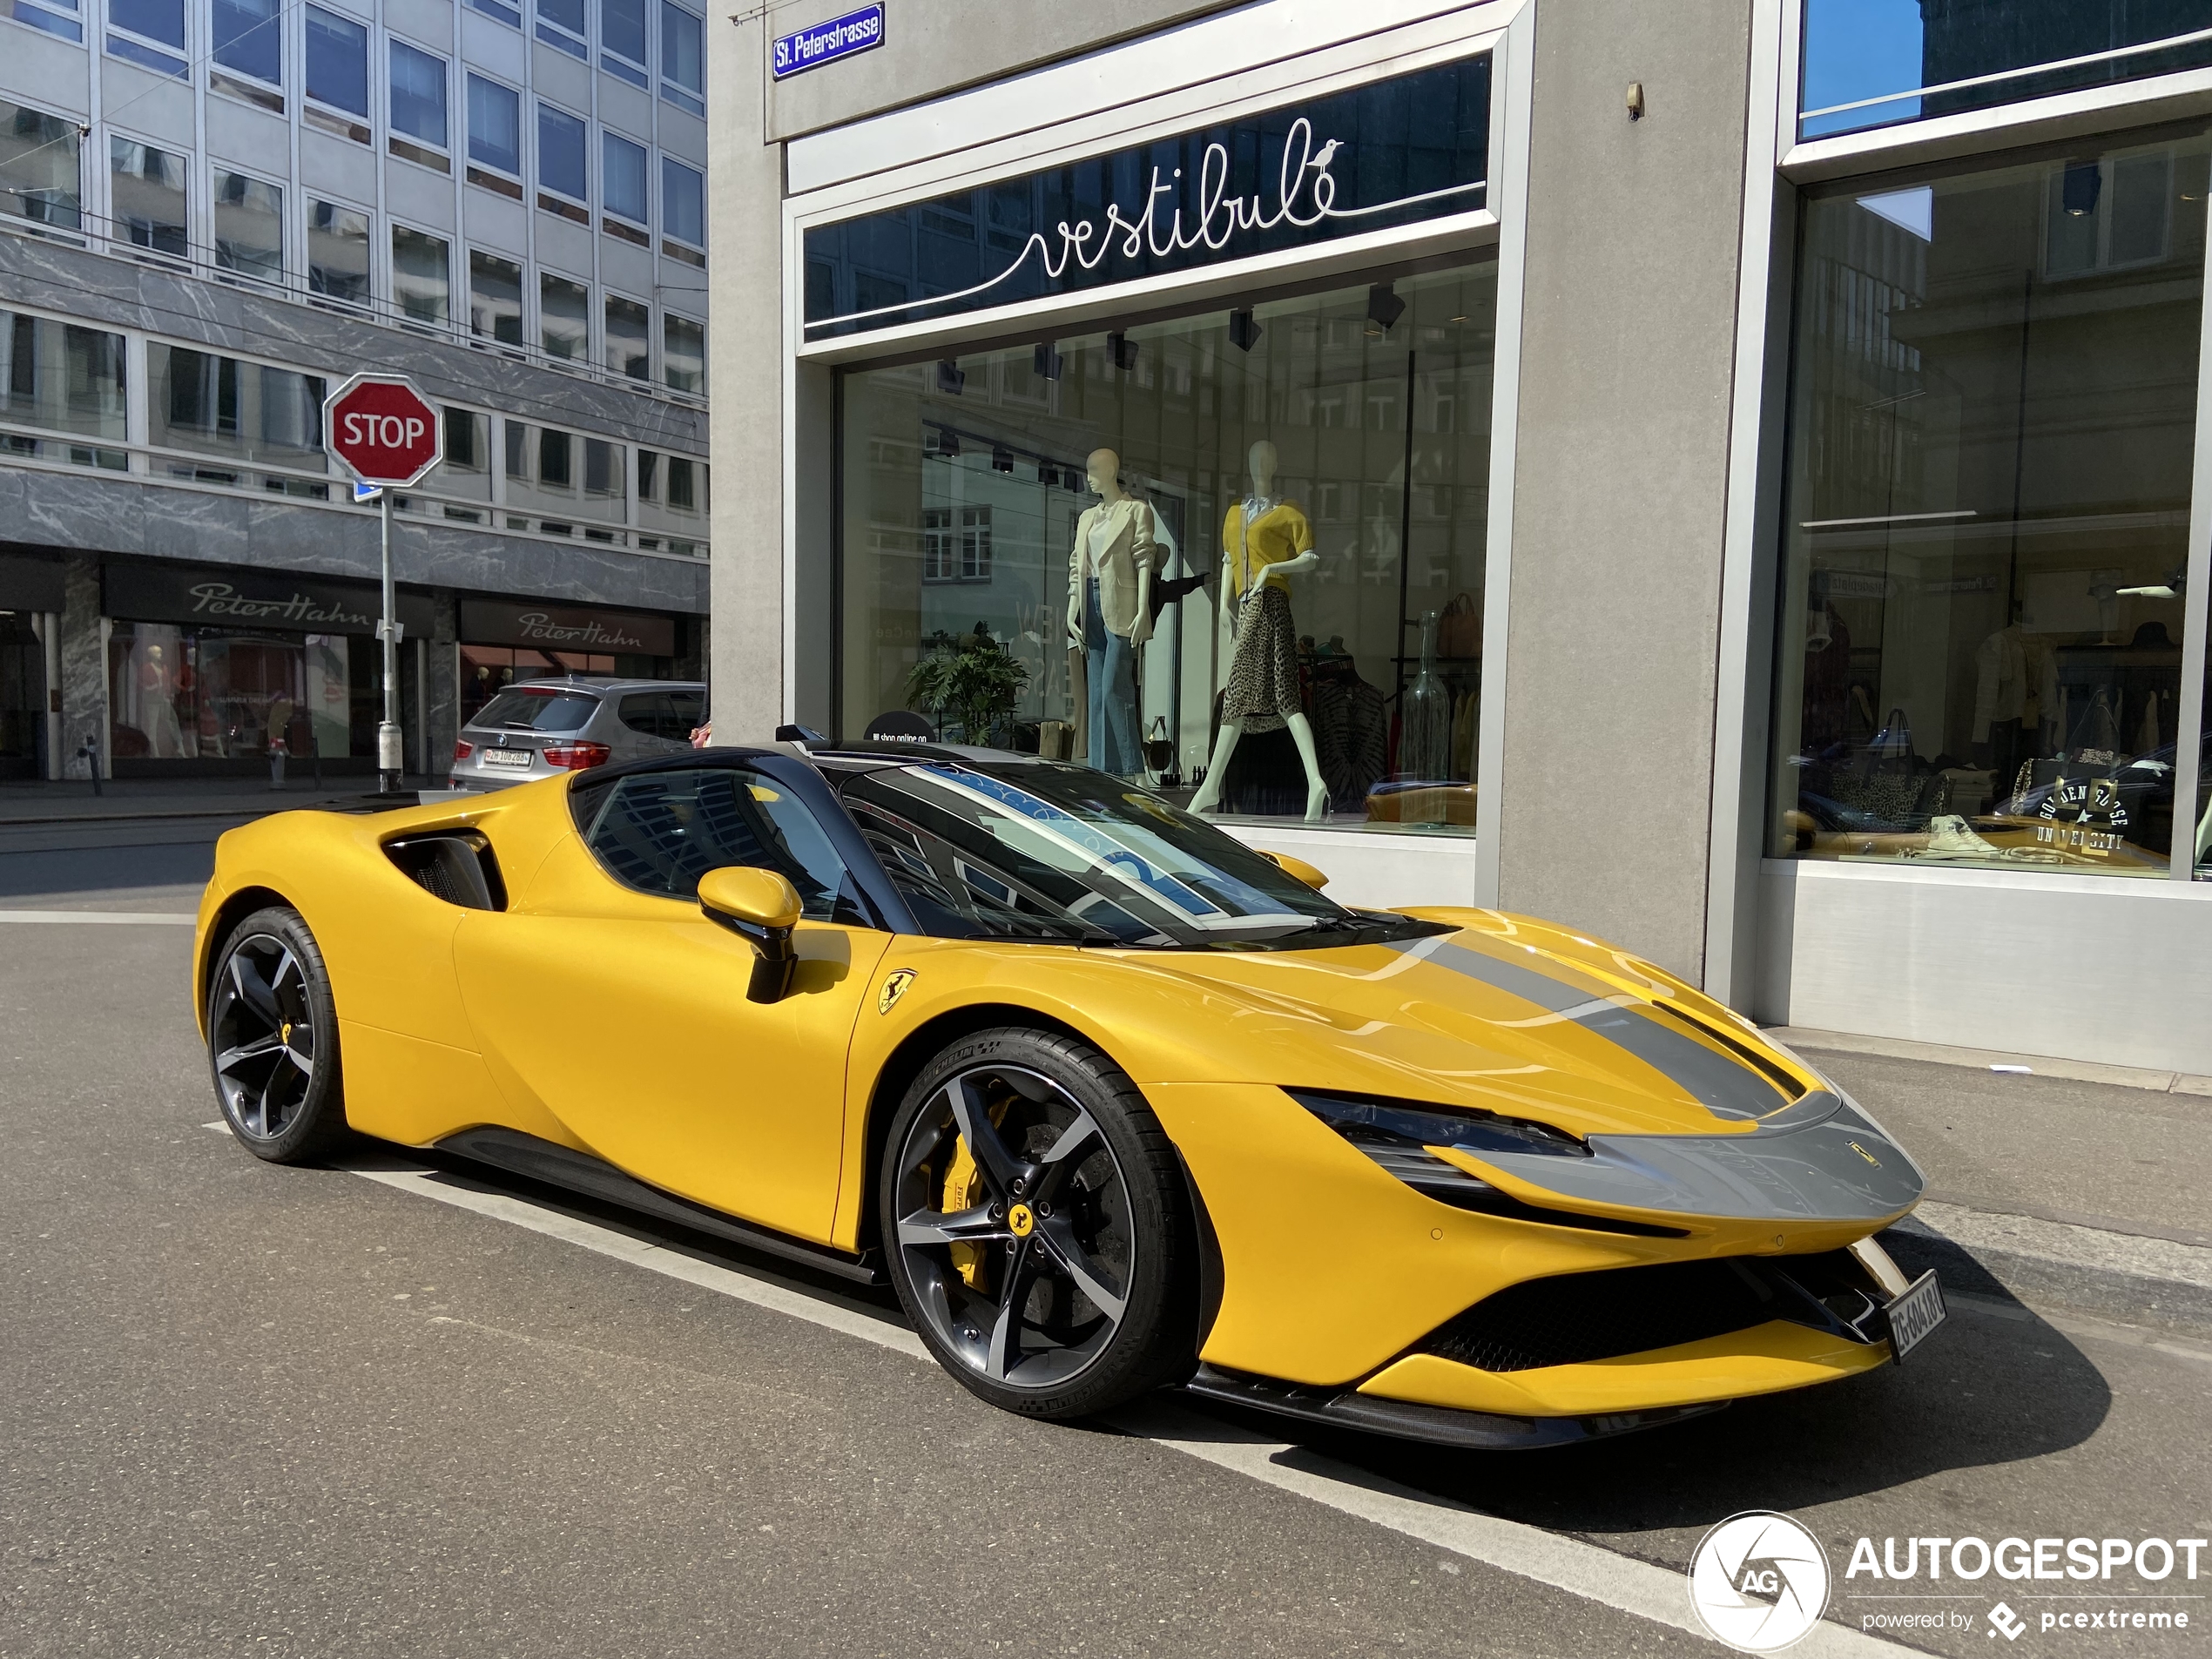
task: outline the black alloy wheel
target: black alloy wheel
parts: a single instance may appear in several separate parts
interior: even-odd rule
[[[898,1295],[933,1353],[961,1381],[988,1402],[1026,1414],[1060,1420],[1093,1414],[1188,1373],[1196,1363],[1197,1252],[1190,1204],[1174,1150],[1134,1084],[1099,1051],[1073,1038],[1012,1028],[975,1034],[939,1055],[910,1088],[890,1128],[880,1184],[882,1237]]]
[[[322,956],[301,916],[287,907],[255,912],[235,927],[222,949],[211,980],[207,1017],[208,1047],[214,1083],[226,1121],[235,1138],[258,1157],[279,1163],[304,1161],[331,1150],[345,1135],[334,1006]]]

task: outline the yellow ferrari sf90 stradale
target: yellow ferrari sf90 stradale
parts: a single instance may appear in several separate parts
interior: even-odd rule
[[[320,1156],[350,1130],[497,1165],[852,1278],[888,1281],[945,1368],[988,1401],[1038,1417],[1076,1418],[1165,1384],[1347,1426],[1466,1446],[1526,1447],[1615,1433],[1868,1370],[1900,1355],[1944,1314],[1933,1276],[1909,1284],[1871,1237],[1919,1200],[1924,1178],[1906,1154],[1840,1090],[1725,1008],[1642,961],[1550,924],[1475,908],[1372,913],[1332,903],[1309,867],[1256,852],[1139,786],[1076,765],[981,750],[789,743],[614,766],[471,799],[384,811],[286,813],[225,835],[199,915],[194,993],[226,1119],[245,1147],[276,1163]]]

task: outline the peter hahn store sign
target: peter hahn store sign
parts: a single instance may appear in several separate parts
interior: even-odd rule
[[[1490,63],[1479,56],[1041,172],[806,232],[806,328],[810,340],[856,334],[1143,279],[1468,212],[1486,206]]]

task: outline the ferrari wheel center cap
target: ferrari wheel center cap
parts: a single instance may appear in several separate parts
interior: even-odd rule
[[[1022,1204],[1015,1204],[1008,1211],[1008,1226],[1016,1238],[1026,1238],[1030,1234],[1035,1225],[1035,1217],[1029,1207]]]

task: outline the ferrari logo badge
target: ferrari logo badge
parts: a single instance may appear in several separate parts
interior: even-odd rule
[[[290,1022],[285,1022],[281,1024],[280,1037],[280,1042],[287,1045],[293,1028]]]
[[[1028,1206],[1015,1203],[1008,1211],[1008,1224],[1016,1238],[1026,1238],[1031,1233],[1035,1224],[1034,1215]]]
[[[877,1001],[879,1015],[887,1015],[899,1001],[915,976],[914,970],[901,968],[889,975],[880,989]]]

